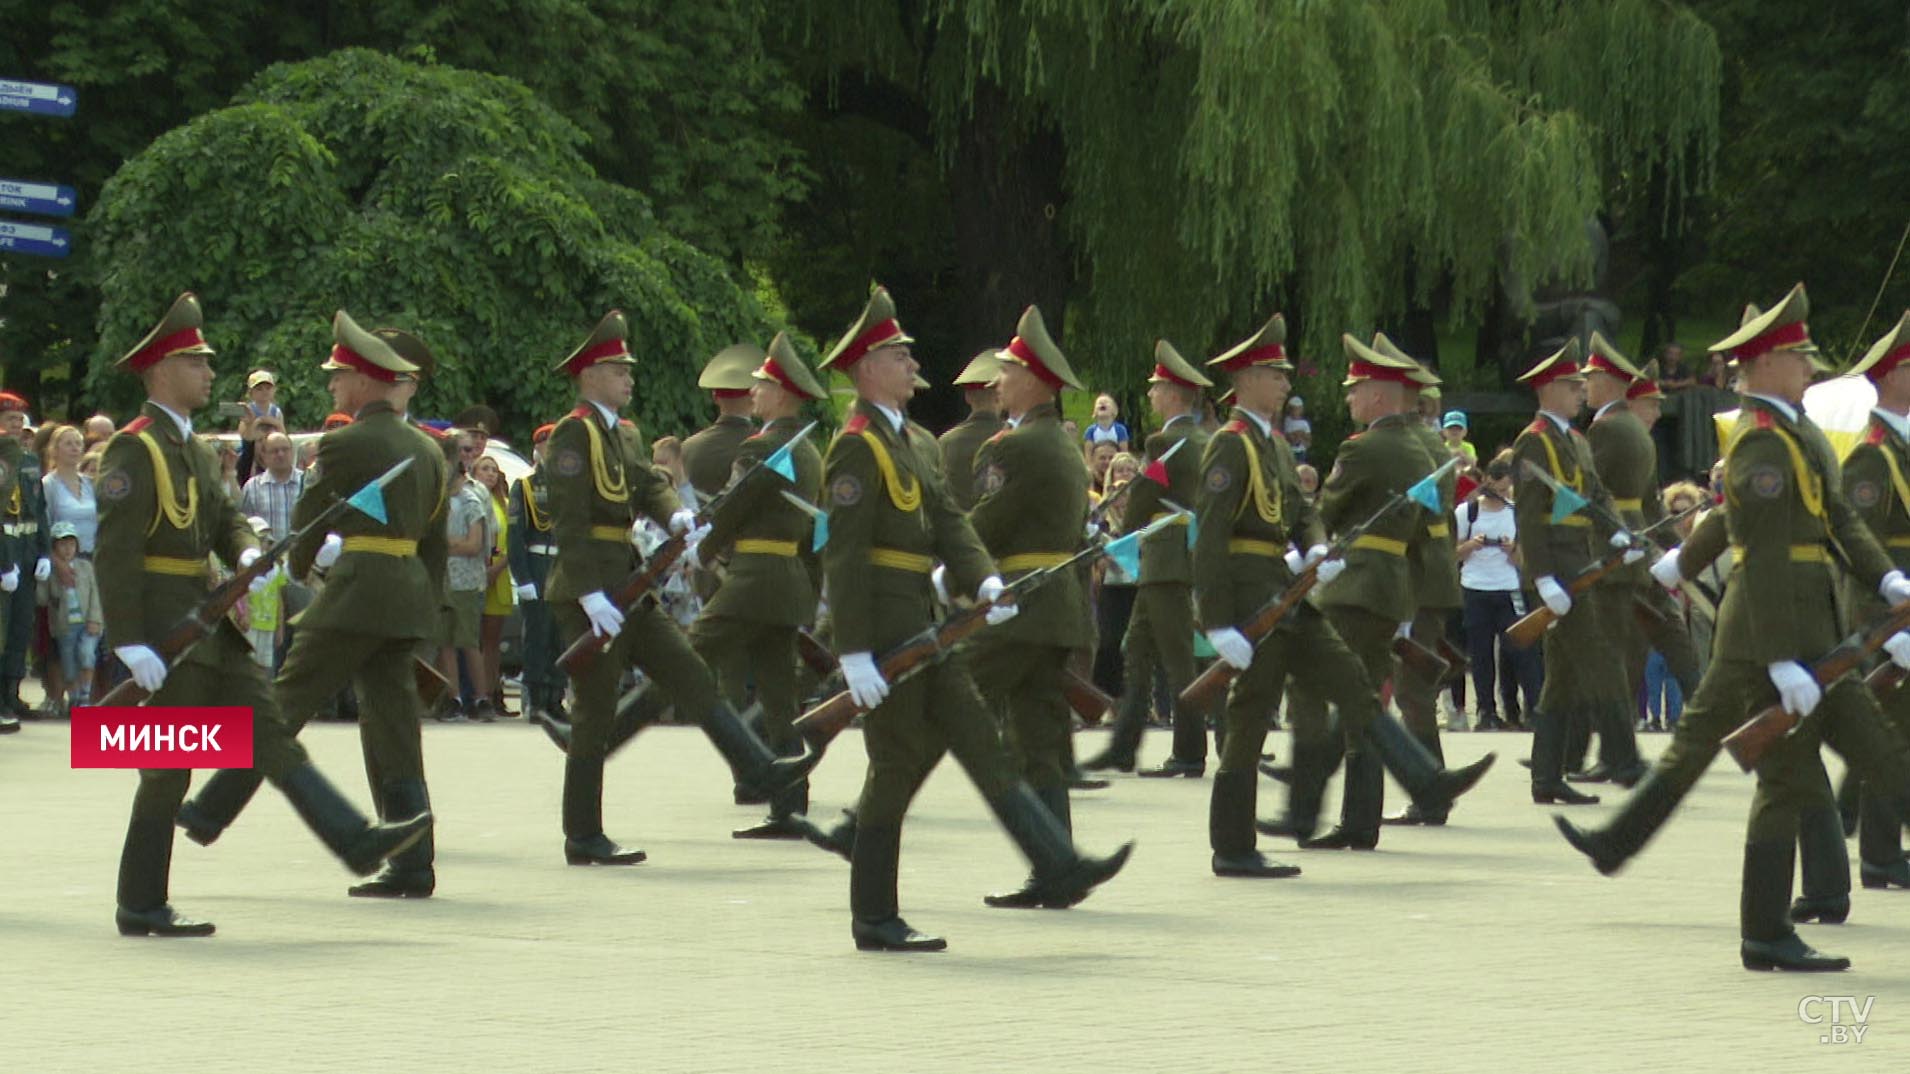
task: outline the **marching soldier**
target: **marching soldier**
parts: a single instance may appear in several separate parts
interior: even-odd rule
[[[24,432],[27,421],[28,402],[16,393],[0,390],[0,436],[10,446],[0,460],[9,473],[0,477],[0,574],[15,572],[16,585],[0,590],[0,718],[29,716],[29,707],[20,699],[20,689],[27,672],[27,656],[31,647],[36,610],[35,584],[51,576],[51,565],[45,501],[38,461],[25,447]]]
[[[537,723],[552,719],[568,723],[568,715],[563,704],[564,683],[555,666],[557,640],[548,602],[545,598],[550,570],[557,552],[550,513],[548,475],[545,465],[546,447],[555,423],[548,423],[535,429],[532,439],[532,470],[511,485],[508,504],[507,555],[523,620],[523,692],[527,718]]]
[[[193,436],[189,414],[209,401],[213,377],[197,299],[188,293],[177,300],[162,321],[116,364],[142,377],[149,397],[139,416],[108,441],[97,492],[101,509],[96,558],[107,633],[117,654],[155,706],[216,705],[249,707],[253,714],[255,771],[279,788],[322,841],[351,869],[363,876],[429,834],[433,818],[423,811],[396,823],[369,824],[315,767],[298,744],[243,636],[226,618],[211,635],[169,665],[156,648],[181,619],[194,613],[206,594],[207,557],[214,553],[243,570],[261,554],[249,526],[222,490],[218,463],[211,449]],[[122,935],[201,936],[213,933],[213,924],[182,916],[169,905],[168,885],[174,822],[191,779],[187,769],[141,770],[118,875],[116,924]]]
[[[1006,588],[967,519],[951,502],[938,472],[940,453],[933,439],[908,424],[904,415],[918,368],[887,292],[879,287],[856,322],[832,348],[821,364],[847,374],[859,395],[854,413],[827,451],[823,484],[830,508],[831,538],[823,551],[823,568],[842,673],[858,706],[867,710],[864,732],[869,768],[857,808],[851,877],[852,936],[861,950],[941,950],[945,940],[917,932],[899,916],[897,881],[902,820],[916,791],[944,753],[951,751],[1033,867],[1043,906],[1071,906],[1123,867],[1132,845],[1103,860],[1081,856],[1053,813],[1015,773],[961,655],[955,654],[893,685],[883,677],[876,657],[931,625],[933,595],[930,575],[938,558],[945,564],[951,590],[991,602]],[[987,613],[994,625],[1014,616],[1014,605],[1003,605]]]
[[[299,634],[273,687],[276,704],[294,734],[347,684],[358,698],[359,727],[370,787],[380,816],[388,821],[425,813],[431,808],[422,762],[419,698],[411,661],[419,640],[435,635],[438,592],[434,579],[442,572],[447,545],[443,518],[446,463],[438,443],[404,422],[391,401],[401,381],[416,374],[418,366],[400,354],[391,337],[366,333],[342,310],[334,320],[335,345],[324,364],[336,411],[352,414],[354,421],[321,437],[312,480],[294,508],[294,530],[409,457],[413,465],[383,489],[386,521],[354,509],[337,517],[332,534],[309,533],[290,553],[288,567],[295,577],[312,571],[326,580],[299,619]],[[233,822],[261,783],[258,771],[225,770],[215,774],[179,812],[178,823],[196,843],[209,846]],[[348,890],[358,897],[429,897],[435,890],[434,843],[428,834],[389,862],[381,876]],[[424,345],[407,334],[404,348],[414,353]]]
[[[976,496],[974,486],[975,456],[982,444],[1004,427],[994,383],[1000,368],[999,351],[991,349],[976,354],[954,380],[953,384],[962,389],[969,412],[966,418],[939,438],[943,467],[951,497],[960,510],[969,510],[974,504]]]
[[[1807,297],[1801,284],[1768,313],[1749,309],[1743,326],[1710,349],[1734,356],[1740,367],[1744,408],[1725,449],[1727,511],[1721,517],[1737,557],[1720,611],[1713,659],[1664,753],[1605,828],[1587,831],[1555,817],[1566,839],[1609,876],[1649,841],[1716,755],[1723,738],[1754,712],[1776,702],[1803,721],[1762,760],[1747,827],[1740,912],[1741,960],[1748,969],[1837,970],[1849,967],[1849,959],[1817,953],[1795,933],[1788,911],[1800,812],[1829,803],[1830,792],[1819,755],[1819,743],[1830,745],[1902,808],[1910,796],[1910,745],[1884,722],[1875,698],[1853,677],[1821,685],[1807,665],[1835,647],[1841,636],[1832,548],[1837,548],[1854,580],[1893,608],[1910,601],[1910,584],[1846,499],[1835,450],[1802,410],[1801,399],[1814,371],[1826,371],[1807,332]],[[1652,574],[1668,586],[1702,569],[1720,548],[1706,524],[1653,567]],[[1910,667],[1910,634],[1899,633],[1884,645],[1894,662]]]
[[[1007,419],[1006,426],[982,445],[975,458],[976,501],[969,515],[975,533],[1008,581],[1068,561],[1080,543],[1087,523],[1089,477],[1074,439],[1060,426],[1059,399],[1063,387],[1083,387],[1049,334],[1039,310],[1031,305],[1021,316],[1014,339],[1001,351],[996,393]],[[1092,642],[1092,630],[1081,572],[1069,571],[1019,602],[1020,612],[1012,621],[985,631],[971,643],[968,657],[976,686],[1002,722],[1005,742],[1024,779],[1065,830],[1072,832],[1069,801],[1071,716],[1061,681],[1072,651]],[[1039,881],[1032,878],[1022,890],[986,898],[991,906],[1021,908],[1039,905],[1043,897]]]
[[[1359,659],[1318,609],[1303,601],[1256,645],[1239,628],[1291,585],[1298,571],[1317,563],[1319,583],[1329,586],[1345,567],[1343,559],[1329,559],[1319,518],[1300,490],[1292,454],[1271,424],[1283,410],[1293,368],[1285,353],[1285,319],[1277,313],[1259,332],[1206,364],[1229,375],[1236,396],[1232,417],[1207,443],[1196,509],[1198,532],[1194,554],[1195,600],[1200,621],[1218,657],[1240,673],[1226,698],[1226,730],[1210,804],[1211,869],[1219,876],[1273,878],[1297,875],[1299,868],[1266,860],[1254,847],[1256,768],[1275,700],[1288,676],[1337,706],[1344,734],[1367,742],[1425,810],[1442,811],[1482,776],[1492,756],[1458,771],[1445,771],[1379,703],[1379,683],[1370,681]],[[1286,816],[1269,828],[1305,841],[1313,836],[1325,770],[1310,761],[1305,771],[1296,770]],[[1327,737],[1324,727],[1296,728],[1296,741],[1319,742]],[[1388,644],[1399,622],[1387,623],[1380,641]],[[1289,542],[1307,551],[1287,556]]]
[[[712,424],[685,439],[682,451],[685,474],[700,498],[711,498],[727,484],[742,444],[756,429],[751,419],[753,375],[765,359],[763,348],[742,342],[726,348],[711,358],[698,378],[698,387],[709,391],[718,414]]]
[[[19,493],[24,448],[16,436],[0,433],[0,499],[9,502]],[[8,606],[10,599],[7,595],[17,592],[22,586],[22,573],[17,565],[10,564],[0,570],[0,639],[4,638],[11,612]],[[0,700],[0,734],[17,733],[22,727],[12,704]]]
[[[1163,764],[1140,774],[1161,777],[1204,775],[1207,752],[1206,714],[1179,702],[1179,695],[1194,678],[1192,579],[1192,555],[1184,525],[1174,525],[1143,540],[1141,568],[1134,609],[1122,644],[1126,690],[1121,699],[1107,749],[1081,766],[1090,770],[1133,770],[1147,722],[1157,668],[1164,668],[1173,699],[1173,753]],[[1199,423],[1200,392],[1213,382],[1189,363],[1167,340],[1158,340],[1147,399],[1162,427],[1144,441],[1147,465],[1160,464],[1169,479],[1166,487],[1151,479],[1136,479],[1130,487],[1121,530],[1129,533],[1151,522],[1166,509],[1163,499],[1186,507],[1194,502],[1200,483],[1201,461],[1210,434]]]
[[[576,380],[582,402],[556,425],[547,445],[552,525],[559,551],[545,598],[553,604],[561,640],[593,633],[607,641],[605,651],[584,670],[570,673],[575,705],[566,762],[563,807],[566,861],[572,865],[633,865],[645,859],[644,851],[620,847],[603,832],[601,802],[603,770],[614,722],[618,681],[625,667],[635,664],[674,704],[678,712],[695,718],[742,786],[767,796],[806,773],[809,761],[776,758],[719,697],[712,674],[668,615],[648,600],[626,611],[610,595],[641,563],[629,532],[644,517],[677,534],[688,535],[696,523],[694,513],[682,507],[668,477],[652,466],[636,424],[617,415],[632,395],[634,359],[625,344],[626,322],[622,312],[613,310],[557,368]]]
[[[710,519],[710,531],[691,554],[698,560],[728,555],[727,577],[691,629],[691,643],[712,670],[729,703],[741,707],[753,676],[770,747],[785,757],[803,753],[792,724],[799,712],[796,672],[798,630],[812,623],[817,613],[816,583],[808,564],[811,517],[780,494],[788,491],[814,504],[820,497],[822,461],[819,451],[805,439],[791,450],[793,482],[752,472],[754,465],[770,458],[799,432],[801,407],[827,398],[827,391],[795,351],[786,334],[776,334],[758,371],[751,416],[763,422],[762,430],[741,443],[730,482],[741,482]],[[798,780],[771,799],[769,817],[761,824],[732,833],[736,838],[799,839],[806,835],[804,826],[791,818],[807,813],[808,781]]]
[[[1606,609],[1597,598],[1573,599],[1563,584],[1598,560],[1593,518],[1583,510],[1553,518],[1553,491],[1529,471],[1535,466],[1591,502],[1610,508],[1610,497],[1599,481],[1588,440],[1570,424],[1586,400],[1585,374],[1578,368],[1579,343],[1573,338],[1518,379],[1536,392],[1540,413],[1514,442],[1516,522],[1525,577],[1559,620],[1543,637],[1545,674],[1531,754],[1532,799],[1535,803],[1594,804],[1599,798],[1576,791],[1564,779],[1566,745],[1572,720],[1583,720],[1602,729],[1623,723],[1628,730],[1635,701],[1620,673],[1622,660],[1605,617]],[[1613,534],[1614,546],[1626,544],[1630,534]]]
[[[1348,530],[1374,515],[1391,496],[1405,491],[1433,471],[1437,463],[1428,456],[1415,430],[1424,428],[1407,401],[1416,394],[1415,377],[1427,375],[1380,333],[1370,347],[1348,334],[1341,338],[1348,360],[1346,401],[1353,422],[1363,429],[1342,442],[1318,500],[1319,517],[1329,531]],[[1318,590],[1314,602],[1363,666],[1367,682],[1377,690],[1391,680],[1399,697],[1401,673],[1393,654],[1393,639],[1411,631],[1426,589],[1416,547],[1427,540],[1426,511],[1410,503],[1391,512],[1353,542],[1338,580]],[[1325,835],[1302,843],[1310,849],[1373,849],[1377,845],[1383,810],[1384,774],[1380,758],[1367,735],[1344,735],[1345,773],[1340,824]],[[1317,690],[1297,679],[1287,693],[1295,737],[1293,798],[1302,800],[1297,811],[1317,810],[1318,793],[1341,746],[1327,732],[1325,704]],[[1421,728],[1408,721],[1407,727],[1430,755],[1438,757],[1436,736],[1429,746]]]
[[[1442,509],[1436,516],[1425,520],[1410,541],[1409,560],[1416,605],[1407,636],[1424,649],[1448,658],[1451,674],[1463,675],[1463,657],[1446,642],[1446,623],[1463,605],[1456,546],[1450,527],[1457,504],[1457,473],[1450,470],[1437,481]],[[1401,662],[1396,671],[1395,694],[1402,721],[1432,756],[1443,762],[1437,703],[1445,682],[1417,663]],[[1380,333],[1373,345],[1395,360],[1412,362],[1405,405],[1407,412],[1417,414],[1427,391],[1438,393],[1441,381],[1437,375],[1405,354]],[[1436,427],[1424,420],[1413,420],[1407,426],[1424,454],[1429,472],[1447,463],[1452,452]],[[1383,823],[1440,826],[1446,821],[1445,814],[1427,814],[1411,804],[1401,813],[1384,819]]]

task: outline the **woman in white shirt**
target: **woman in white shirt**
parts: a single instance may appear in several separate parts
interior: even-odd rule
[[[1526,711],[1535,706],[1542,678],[1538,647],[1523,649],[1501,640],[1502,633],[1529,610],[1521,589],[1514,513],[1509,498],[1513,483],[1512,455],[1508,450],[1492,460],[1485,470],[1485,484],[1477,496],[1457,506],[1453,525],[1461,569],[1465,632],[1478,709],[1477,730],[1502,730],[1520,724],[1520,694]],[[1496,702],[1503,696],[1507,719],[1501,721]]]

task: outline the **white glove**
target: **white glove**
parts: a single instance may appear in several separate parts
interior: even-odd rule
[[[951,602],[946,583],[946,576],[947,570],[945,564],[936,564],[931,573],[931,583],[938,600],[945,605]]]
[[[1822,697],[1822,687],[1803,665],[1795,661],[1778,661],[1770,664],[1767,670],[1770,679],[1778,691],[1783,709],[1801,718],[1807,715],[1817,707]]]
[[[1636,542],[1632,534],[1624,530],[1618,530],[1612,534],[1609,543],[1612,548],[1622,550],[1632,548]]]
[[[669,518],[669,529],[672,535],[687,533],[695,528],[696,522],[695,512],[687,508],[679,508]]]
[[[1317,563],[1316,580],[1319,585],[1329,584],[1341,574],[1347,568],[1344,559],[1336,558]]]
[[[711,530],[711,525],[704,524],[695,527],[688,531],[685,537],[685,558],[692,570],[704,570],[709,566],[700,559],[700,546],[701,542]]]
[[[1544,604],[1557,616],[1562,617],[1569,613],[1573,605],[1572,597],[1558,582],[1554,576],[1543,576],[1536,581],[1536,589]]]
[[[237,564],[239,570],[249,569],[259,558],[262,553],[258,548],[248,548],[241,551]]]
[[[852,698],[858,707],[868,711],[875,708],[890,694],[890,685],[877,667],[870,652],[862,651],[842,655],[839,665]]]
[[[1304,556],[1297,550],[1290,545],[1282,558],[1291,573],[1298,575],[1305,567]]]
[[[1316,564],[1325,560],[1330,550],[1326,544],[1315,544],[1308,549],[1303,560],[1302,568]]]
[[[1650,569],[1650,574],[1660,585],[1669,590],[1678,588],[1683,580],[1679,565],[1681,547],[1671,549],[1662,555]]]
[[[1395,639],[1404,639],[1410,637],[1412,625],[1411,621],[1400,622],[1394,636]]]
[[[145,645],[116,646],[114,653],[127,667],[135,683],[149,693],[157,693],[167,677],[168,669],[165,663],[153,649]]]
[[[580,599],[580,603],[591,624],[593,634],[607,639],[614,638],[620,633],[624,620],[624,615],[609,599],[602,590],[587,593]]]
[[[343,540],[338,534],[329,533],[314,556],[314,566],[319,569],[327,569],[334,565],[342,553],[343,547]]]
[[[35,581],[45,581],[50,577],[52,570],[52,564],[48,557],[42,556],[37,561],[34,572]]]
[[[514,590],[518,602],[534,601],[540,599],[535,585],[530,583],[520,583],[515,585]]]
[[[1901,669],[1910,670],[1910,631],[1901,631],[1888,638],[1883,646],[1893,663]]]
[[[982,602],[993,602],[1004,593],[1006,587],[1000,576],[990,575],[982,581],[977,590],[976,599]],[[991,604],[984,618],[988,625],[998,625],[1015,617],[1019,611],[1019,605],[1012,603]]]
[[[1237,629],[1229,627],[1209,630],[1204,633],[1219,657],[1230,666],[1239,671],[1244,671],[1251,665],[1254,651],[1252,643]]]
[[[1910,581],[1901,570],[1893,569],[1884,576],[1878,587],[1878,592],[1891,608],[1896,608],[1910,601]]]
[[[20,573],[17,565],[8,568],[4,573],[0,573],[0,592],[12,592],[17,589],[20,579]]]

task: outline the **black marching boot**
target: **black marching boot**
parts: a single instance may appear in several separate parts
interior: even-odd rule
[[[1443,817],[1449,813],[1456,799],[1471,789],[1495,763],[1497,753],[1489,753],[1477,761],[1456,769],[1443,768],[1392,713],[1382,712],[1367,729],[1366,738],[1386,770],[1406,789],[1423,813]]]
[[[859,951],[941,951],[947,947],[946,939],[917,932],[900,917],[897,889],[900,833],[899,826],[860,827],[855,838],[851,877],[852,936]]]
[[[700,727],[735,774],[736,791],[760,796],[764,802],[805,777],[820,759],[820,754],[807,752],[795,757],[779,757],[739,719],[733,708],[725,701],[717,700],[703,717]]]
[[[1745,848],[1741,901],[1741,962],[1746,969],[1804,972],[1842,971],[1851,966],[1848,958],[1820,953],[1804,942],[1788,921],[1786,911],[1790,896],[1795,840],[1788,839],[1747,841]]]
[[[620,846],[605,835],[602,826],[601,798],[603,775],[603,761],[573,757],[567,760],[563,793],[564,854],[567,864],[575,866],[623,866],[639,864],[646,859],[645,851]]]
[[[1569,715],[1549,712],[1536,712],[1531,715],[1535,724],[1531,760],[1531,796],[1535,804],[1587,805],[1598,803],[1599,797],[1579,792],[1569,786],[1564,777],[1564,759],[1568,730],[1577,725]]]
[[[984,896],[984,904],[996,908],[1066,908],[1065,905],[1050,903],[1037,879],[1032,874],[1018,891]],[[1033,792],[1072,840],[1071,812],[1067,787],[1057,788],[1046,788]]]
[[[412,846],[390,857],[379,875],[370,881],[350,887],[347,894],[356,897],[397,898],[428,898],[435,892],[434,839],[432,833],[428,832]],[[380,817],[388,821],[394,818],[422,815],[431,812],[428,790],[424,780],[396,780],[384,784],[378,803]]]
[[[236,819],[250,801],[265,779],[256,769],[223,769],[214,773],[201,787],[196,795],[181,804],[175,822],[191,840],[202,846],[211,846]]]
[[[351,871],[360,876],[370,876],[387,859],[411,847],[429,835],[434,819],[427,811],[393,823],[370,823],[309,761],[294,768],[274,782],[313,832]]]
[[[1344,752],[1343,740],[1331,735],[1312,739],[1295,739],[1292,767],[1287,770],[1288,795],[1285,812],[1274,821],[1257,821],[1254,828],[1268,836],[1291,838],[1301,845],[1312,839],[1317,829],[1318,817],[1326,785]]]
[[[1383,807],[1384,769],[1369,738],[1346,755],[1345,777],[1342,783],[1342,812],[1340,824],[1324,835],[1301,843],[1305,849],[1343,849],[1376,850]]]
[[[1654,768],[1638,784],[1603,829],[1582,829],[1560,814],[1554,814],[1554,822],[1568,843],[1586,856],[1602,875],[1613,876],[1642,848],[1663,824],[1682,797],[1681,793],[1663,773]]]
[[[173,825],[165,816],[141,816],[136,813],[129,824],[119,868],[115,921],[118,932],[124,936],[194,937],[209,936],[215,932],[214,924],[182,915],[169,905],[168,895]]]
[[[1216,876],[1250,878],[1283,878],[1301,875],[1301,868],[1268,859],[1255,849],[1254,822],[1257,785],[1255,774],[1250,771],[1218,771],[1214,779],[1210,802],[1210,844],[1212,851],[1211,868]]]
[[[1112,878],[1123,868],[1133,849],[1131,840],[1105,859],[1081,855],[1059,819],[1026,783],[1019,782],[988,798],[989,807],[1034,869],[1031,887],[1044,908],[1065,909],[1085,900],[1094,888]],[[858,832],[858,848],[863,835]]]
[[[852,861],[858,826],[856,814],[850,810],[843,810],[841,819],[830,829],[823,829],[802,814],[794,815],[789,819],[800,828],[803,836],[814,846],[839,856],[846,861]]]
[[[1148,701],[1144,693],[1138,696],[1131,690],[1119,700],[1107,744],[1101,752],[1079,764],[1082,771],[1108,771],[1134,772],[1137,762],[1138,748],[1145,732]]]
[[[1801,865],[1801,894],[1790,906],[1789,919],[1795,923],[1817,921],[1826,924],[1842,924],[1847,920],[1850,910],[1850,863],[1840,818],[1834,804],[1828,802],[1804,808],[1799,815],[1799,858]]]

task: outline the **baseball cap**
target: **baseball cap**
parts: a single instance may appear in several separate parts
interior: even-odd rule
[[[78,534],[75,524],[69,521],[61,521],[53,524],[50,530],[51,539],[56,540],[69,537],[77,538]]]
[[[268,370],[260,369],[250,373],[246,380],[246,388],[249,390],[261,384],[271,384],[276,385],[276,376]]]
[[[1442,427],[1457,427],[1468,430],[1469,424],[1467,416],[1463,411],[1446,411],[1442,421]]]

